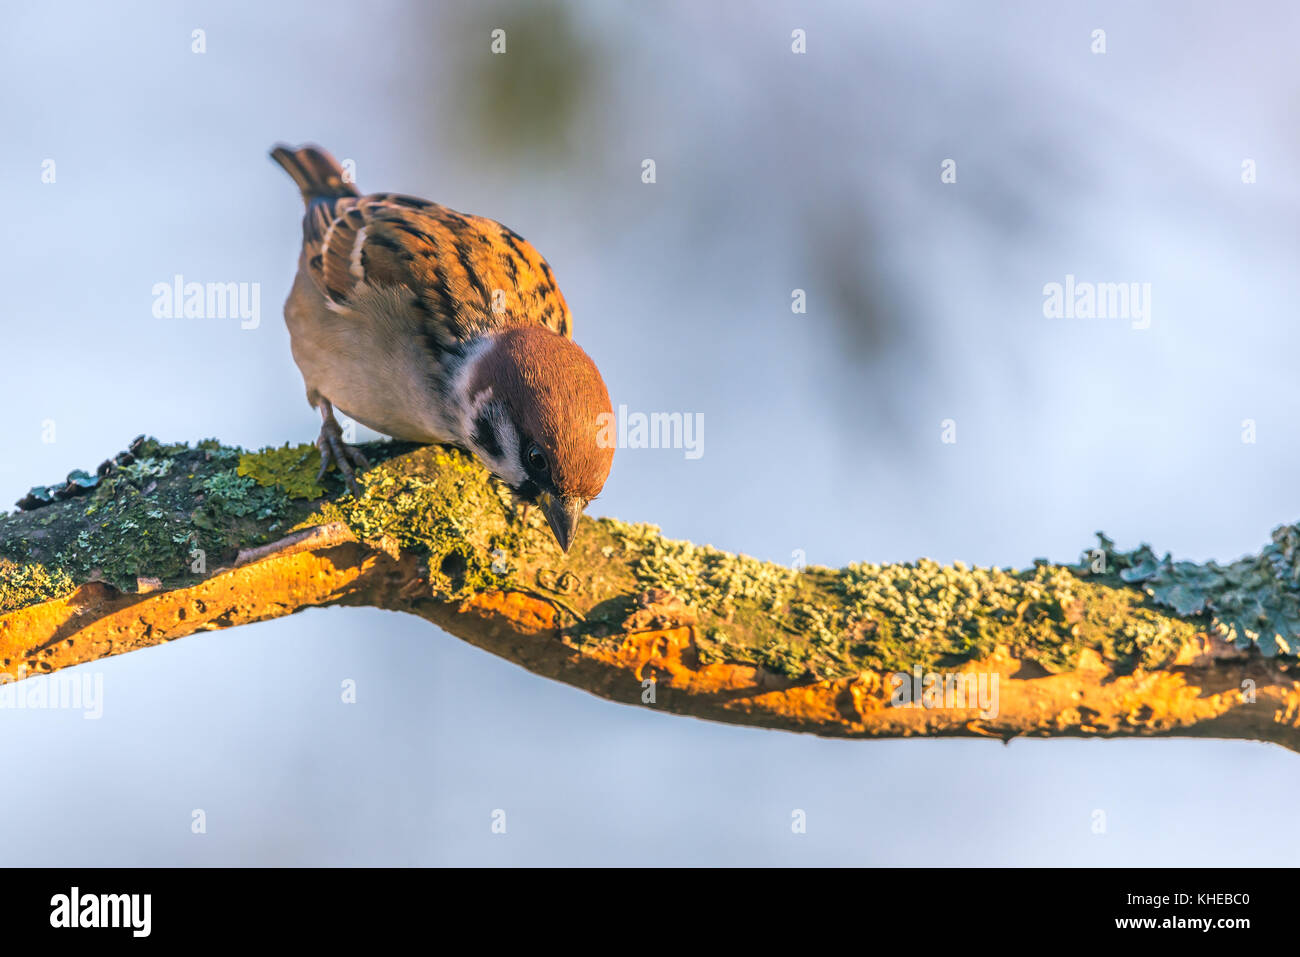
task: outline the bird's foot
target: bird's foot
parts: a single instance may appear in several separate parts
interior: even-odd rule
[[[350,492],[357,498],[361,498],[361,491],[355,475],[354,468],[364,470],[370,467],[366,458],[359,448],[349,445],[343,441],[342,429],[330,414],[324,421],[316,444],[320,452],[321,465],[317,478],[318,484],[322,482],[331,462],[337,466]]]

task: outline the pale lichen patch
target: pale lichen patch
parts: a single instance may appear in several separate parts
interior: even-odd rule
[[[56,599],[71,593],[75,586],[71,578],[61,569],[50,570],[38,563],[18,563],[8,559],[0,558],[0,613],[18,609],[34,603]]]

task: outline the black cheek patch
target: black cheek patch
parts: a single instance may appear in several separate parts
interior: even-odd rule
[[[490,420],[485,416],[481,416],[475,419],[472,441],[487,455],[494,459],[499,459],[503,451],[497,439],[495,431],[492,427]]]
[[[519,500],[530,504],[535,503],[540,492],[538,485],[530,480],[526,480],[520,485],[512,489]]]

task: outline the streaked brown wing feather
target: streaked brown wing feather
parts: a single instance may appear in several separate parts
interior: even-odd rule
[[[418,306],[440,325],[438,338],[463,340],[499,328],[536,322],[570,338],[573,332],[569,311],[548,264],[527,241],[495,221],[457,212],[434,203],[398,194],[378,194],[362,197],[321,198],[313,202],[304,220],[304,239],[308,269],[316,285],[330,302],[344,307],[360,285],[410,288]]]

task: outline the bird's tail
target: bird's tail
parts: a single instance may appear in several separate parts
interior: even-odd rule
[[[279,143],[271,151],[270,156],[287,171],[301,191],[304,201],[309,205],[316,198],[334,198],[360,195],[355,185],[347,181],[342,167],[328,152],[314,145],[305,145],[296,149]]]

